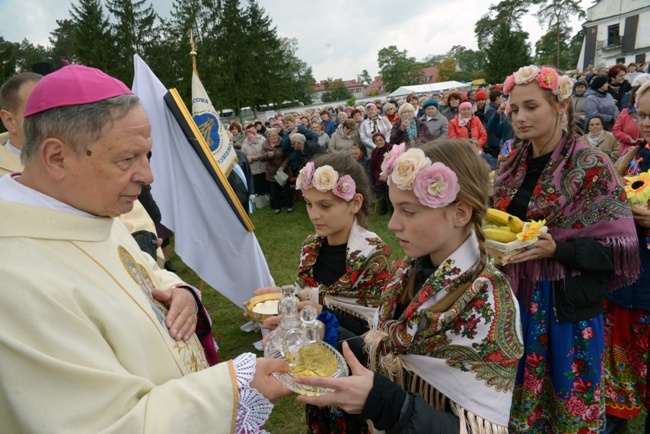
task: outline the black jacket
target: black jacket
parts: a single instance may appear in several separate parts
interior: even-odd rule
[[[302,151],[297,152],[299,160],[299,165],[298,170],[303,167],[305,164],[313,159],[313,157],[319,154],[326,153],[326,150],[317,143],[310,140],[307,140],[304,144]],[[297,170],[293,173],[297,175]]]
[[[609,286],[609,277],[614,268],[612,249],[604,246],[592,238],[576,238],[563,242],[558,242],[556,253],[553,259],[561,263],[567,267],[566,277],[562,280],[553,282],[554,314],[555,319],[560,322],[572,322],[585,320],[595,317],[603,312],[603,302]],[[573,276],[571,269],[580,270],[581,274]]]
[[[363,420],[370,419],[378,430],[385,430],[389,434],[455,434],[460,432],[460,423],[458,417],[451,413],[434,409],[418,394],[405,392],[400,386],[375,372],[373,385],[361,414]]]

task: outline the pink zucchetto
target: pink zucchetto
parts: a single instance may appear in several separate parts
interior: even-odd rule
[[[79,65],[68,65],[42,78],[35,86],[26,103],[24,117],[34,115],[55,108],[93,103],[121,95],[129,95],[133,92],[123,83],[119,80],[110,76],[98,69]]]

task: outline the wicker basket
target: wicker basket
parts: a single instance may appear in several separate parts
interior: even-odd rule
[[[507,243],[503,243],[488,239],[486,242],[487,251],[494,260],[496,264],[503,266],[508,264],[511,257],[531,247],[534,243],[534,241],[520,241],[518,240]]]

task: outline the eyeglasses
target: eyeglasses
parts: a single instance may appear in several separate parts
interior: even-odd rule
[[[644,114],[636,112],[636,113],[631,114],[632,119],[635,124],[639,125],[650,119],[650,114]]]

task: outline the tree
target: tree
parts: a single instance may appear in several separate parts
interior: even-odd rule
[[[475,51],[459,45],[456,45],[451,48],[447,54],[447,58],[453,58],[456,60],[458,68],[462,71],[473,73],[482,69],[485,67],[486,59],[485,53],[479,51]]]
[[[511,31],[510,27],[505,21],[498,25],[497,31],[494,35],[491,45],[486,49],[487,63],[485,70],[486,76],[486,80],[491,83],[499,83],[504,81],[507,76],[522,66],[529,64],[531,60],[529,55],[530,47],[526,41],[528,38],[528,33]]]
[[[344,83],[340,80],[333,81],[329,78],[325,83],[325,87],[327,91],[323,94],[321,98],[323,102],[329,102],[345,100],[350,99],[352,96],[350,92],[346,87]]]
[[[560,64],[557,63],[556,48],[556,34],[552,31],[546,33],[535,43],[535,63],[542,65],[553,65],[561,69],[567,69],[575,67],[578,59],[579,53],[574,57],[574,53],[569,47],[569,29],[564,29],[561,36],[560,46],[561,50]],[[580,48],[582,44],[582,40],[580,40]]]
[[[160,80],[168,87],[175,87],[183,98],[185,103],[190,107],[192,65],[189,54],[191,50],[190,41],[190,31],[196,43],[197,61],[199,72],[205,71],[206,75],[201,76],[202,82],[214,105],[218,106],[218,95],[214,94],[213,83],[216,79],[212,73],[218,60],[210,41],[206,41],[213,31],[212,26],[218,29],[221,6],[210,4],[209,0],[173,0],[171,13],[169,19],[161,19],[161,24],[154,28],[154,38],[156,42],[150,49],[146,59]],[[201,4],[209,4],[211,9],[209,10]]]
[[[449,81],[453,80],[456,74],[457,70],[457,62],[453,57],[449,57],[436,65],[438,71],[438,75],[437,80],[440,82]]]
[[[70,13],[72,17],[73,29],[72,45],[77,58],[82,63],[87,66],[95,67],[113,75],[116,66],[114,61],[115,55],[114,42],[110,31],[110,27],[107,19],[104,14],[103,8],[100,0],[79,0],[79,4],[73,4]]]
[[[431,54],[426,56],[421,62],[421,64],[425,67],[435,66],[436,65],[444,60],[449,57],[447,52],[447,54]]]
[[[579,69],[577,64],[579,59],[585,35],[584,28],[581,28],[571,39],[569,42],[569,46],[567,50],[568,54],[568,59],[567,68],[572,69],[574,68]]]
[[[50,57],[50,51],[44,47],[40,45],[33,46],[27,39],[23,39],[17,46],[17,56],[16,61],[17,71],[21,72],[30,71],[32,70],[32,65],[36,63],[45,62],[49,61]]]
[[[553,32],[555,36],[556,50],[556,55],[554,65],[559,67],[561,63],[562,41],[562,35],[566,30],[570,17],[577,15],[578,18],[583,19],[586,17],[586,13],[581,8],[578,0],[535,0],[535,3],[540,5],[540,8],[536,15],[541,25],[546,24],[549,30]]]
[[[503,0],[495,5],[491,5],[487,14],[486,14],[475,23],[475,32],[477,39],[479,50],[484,50],[490,46],[497,31],[501,23],[505,23],[513,32],[522,32],[520,20],[528,11],[529,6],[532,0]]]
[[[367,85],[373,81],[367,70],[364,69],[361,74],[357,75],[357,82]]]
[[[145,7],[146,0],[106,0],[107,8],[115,19],[115,23],[111,27],[116,46],[115,71],[116,77],[125,82],[130,82],[133,75],[133,58],[136,53],[146,58],[146,52],[152,44],[153,31],[157,16],[151,5]]]
[[[414,57],[409,57],[407,50],[399,51],[396,46],[392,45],[381,49],[378,53],[378,63],[384,87],[388,92],[392,92],[401,86],[409,85],[418,83],[422,77],[423,67]]]
[[[3,83],[9,78],[16,73],[17,66],[18,48],[18,44],[5,40],[0,34],[0,82]]]
[[[49,39],[51,46],[50,56],[55,69],[59,69],[64,65],[64,61],[71,63],[75,63],[79,60],[76,57],[74,47],[74,22],[70,19],[66,19],[62,20],[56,20],[57,28],[50,33]]]

